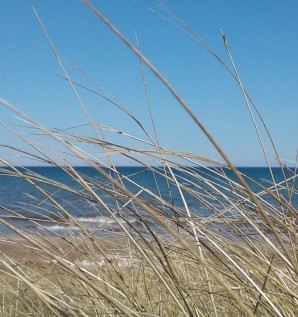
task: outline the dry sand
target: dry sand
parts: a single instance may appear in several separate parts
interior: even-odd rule
[[[106,238],[104,237],[92,238],[93,242],[89,238],[68,236],[62,237],[44,236],[46,237],[29,236],[36,241],[36,244],[30,242],[24,238],[16,235],[7,235],[0,238],[0,253],[2,257],[7,256],[18,264],[21,265],[32,265],[37,266],[53,262],[53,260],[51,256],[42,251],[43,246],[54,254],[74,262],[86,260],[87,256],[93,255],[100,254],[99,248],[108,254],[123,254],[124,246],[127,240],[125,238],[111,237]]]

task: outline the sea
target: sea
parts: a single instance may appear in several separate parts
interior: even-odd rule
[[[0,235],[7,235],[16,233],[11,226],[23,231],[41,235],[45,234],[50,235],[80,234],[80,229],[76,222],[78,221],[93,234],[100,235],[110,235],[119,230],[119,221],[123,226],[138,225],[138,217],[133,210],[138,209],[141,214],[142,212],[127,196],[117,192],[112,183],[92,167],[74,167],[77,173],[83,177],[93,191],[112,212],[113,216],[107,209],[92,196],[88,190],[67,173],[58,167],[29,167],[20,169],[22,174],[28,176],[27,180],[19,175],[13,175],[13,169],[0,167],[0,217],[2,221],[0,225]],[[164,215],[173,214],[173,206],[183,214],[185,210],[185,205],[176,186],[167,182],[161,174],[165,172],[162,167],[154,167],[155,173],[149,168],[141,167],[117,167],[118,175],[126,188],[135,195],[144,199],[148,206],[158,206]],[[187,167],[188,174],[178,169],[174,170],[178,180],[182,183],[193,186],[208,200],[208,186],[199,183],[190,176],[192,171],[214,182],[214,171],[219,170],[215,167],[207,168]],[[269,169],[264,167],[243,167],[237,169],[250,178],[249,185],[256,194],[262,190],[254,185],[254,180],[268,188],[272,187],[272,180]],[[285,170],[286,176],[293,179],[288,183],[294,189],[292,197],[288,197],[283,182],[283,174],[281,168],[271,168],[277,183],[281,182],[281,193],[289,200],[294,208],[298,208],[297,181],[292,177],[295,173],[293,168]],[[214,212],[213,208],[208,208],[192,195],[185,191],[184,196],[190,211],[193,215],[200,217],[210,217]],[[217,184],[228,196],[232,194],[228,184],[221,183],[220,177],[217,177]],[[224,170],[231,180],[237,182],[236,176],[229,170]],[[271,203],[276,204],[271,196],[264,194],[263,198]],[[155,197],[162,197],[164,204],[160,204]],[[105,172],[115,177],[114,172],[109,172],[106,168]],[[148,224],[152,219],[147,216]],[[119,216],[118,221],[114,218]]]

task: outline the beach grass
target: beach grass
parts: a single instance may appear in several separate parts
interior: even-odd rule
[[[293,203],[297,197],[297,170],[286,166],[279,157],[276,146],[258,110],[243,86],[224,33],[222,39],[232,66],[224,65],[243,95],[258,137],[271,177],[270,183],[257,182],[239,170],[187,104],[164,77],[142,54],[138,45],[134,46],[88,1],[84,1],[91,11],[125,43],[138,58],[154,134],[152,136],[140,121],[112,96],[105,92],[104,96],[112,104],[126,114],[128,122],[132,121],[139,125],[145,136],[143,139],[112,127],[103,126],[90,116],[78,91],[78,83],[74,82],[67,71],[40,18],[36,15],[63,72],[63,77],[67,80],[86,116],[87,125],[91,128],[92,135],[78,135],[70,129],[52,130],[45,127],[7,101],[0,99],[1,104],[10,110],[38,135],[52,142],[46,149],[41,145],[30,141],[20,133],[7,127],[26,147],[10,148],[16,153],[36,160],[41,164],[54,166],[71,179],[71,183],[54,180],[37,173],[33,169],[21,167],[3,157],[1,175],[21,178],[33,187],[37,204],[25,208],[36,208],[41,201],[48,201],[49,210],[40,210],[25,219],[41,230],[24,230],[9,220],[25,218],[22,214],[12,209],[1,206],[6,213],[0,220],[12,232],[0,238],[0,316],[227,316],[298,316],[298,231],[297,210]],[[152,71],[206,136],[222,159],[216,160],[198,154],[164,148],[160,145],[148,96],[144,67]],[[100,216],[105,215],[104,222],[93,227],[72,214],[72,210],[57,198],[56,191],[72,194],[77,200],[93,206]],[[114,162],[114,156],[124,156],[130,163],[144,167],[137,173],[150,173],[155,181],[155,191],[136,180],[135,174],[123,174]],[[261,133],[254,116],[259,116],[269,138],[283,176],[281,181],[275,179]],[[161,7],[170,19],[214,55],[211,49],[182,21],[165,8]],[[106,131],[121,135],[127,140],[138,141],[138,146],[112,142],[104,137]],[[97,176],[91,177],[69,163],[73,158],[94,170]],[[209,211],[208,215],[198,214],[189,203],[190,198]],[[61,234],[44,225],[42,221],[66,228],[66,233]],[[100,155],[85,151],[85,146],[95,148]],[[160,190],[160,181],[168,185],[166,194]],[[171,199],[174,194],[179,197],[179,206]],[[79,73],[87,79],[87,74],[76,68]],[[215,55],[217,61],[224,62]]]

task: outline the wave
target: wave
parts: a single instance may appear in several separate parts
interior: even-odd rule
[[[23,215],[15,215],[3,214],[5,215],[0,215],[0,218],[9,220],[28,221],[41,221],[70,224],[74,223],[74,221],[64,215],[58,214],[52,214],[48,215],[38,214],[25,216]],[[132,223],[136,222],[136,219],[129,217],[123,218],[117,217],[117,221],[116,219],[111,217],[112,216],[102,216],[80,217],[76,217],[74,216],[75,219],[81,223],[94,223],[109,224],[124,223],[128,223],[126,222]]]
[[[108,256],[108,259],[104,258],[105,257],[100,257],[96,260],[92,261],[93,260],[76,260],[75,263],[78,267],[85,269],[94,269],[99,266],[101,267],[103,266],[107,266],[112,263],[117,265],[120,268],[130,268],[134,267],[136,268],[140,266],[139,262],[140,262],[138,258],[118,255],[119,256],[116,255],[112,256]]]
[[[82,223],[91,223],[110,224],[115,224],[119,223],[123,224],[128,223],[126,222],[132,223],[136,222],[136,219],[132,218],[125,219],[119,218],[116,220],[113,218],[106,216],[101,216],[97,217],[79,217],[75,219]]]
[[[77,217],[76,220],[86,229],[90,229],[95,230],[99,229],[105,232],[109,232],[110,230],[117,231],[118,224],[126,225],[128,222],[132,223],[136,222],[136,219],[130,218],[126,220],[119,218],[115,219],[107,216],[99,216],[95,217]],[[43,223],[43,230],[46,230],[54,232],[62,233],[77,232],[81,230],[79,226],[74,223],[74,222],[70,220],[63,223],[61,222],[54,222],[56,223],[51,222],[47,223],[48,224]]]
[[[52,225],[44,227],[45,228],[48,230],[55,231],[55,232],[60,231],[66,232],[71,231],[78,231],[81,229],[77,226],[73,225],[69,225],[55,224],[56,225]]]

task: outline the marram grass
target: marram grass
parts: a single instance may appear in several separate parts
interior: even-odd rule
[[[265,187],[263,183],[257,183],[239,171],[210,133],[170,84],[148,60],[96,9],[88,1],[84,1],[91,11],[110,28],[129,47],[139,60],[145,91],[148,97],[143,67],[148,67],[167,88],[203,132],[221,156],[222,162],[196,154],[163,148],[159,143],[148,98],[148,107],[155,133],[152,137],[142,123],[112,96],[105,93],[105,98],[140,126],[146,138],[141,138],[121,131],[121,136],[133,141],[131,146],[110,141],[105,138],[105,132],[120,133],[117,129],[102,125],[91,118],[77,90],[78,84],[72,81],[40,19],[36,14],[64,74],[85,113],[92,136],[75,134],[72,129],[49,130],[1,98],[1,104],[11,110],[37,134],[50,141],[46,147],[30,141],[17,131],[11,132],[31,150],[9,147],[18,154],[58,168],[72,179],[72,185],[47,178],[27,169],[16,166],[5,158],[1,158],[1,175],[22,178],[34,188],[37,199],[46,200],[54,211],[41,210],[26,220],[44,230],[43,234],[14,227],[8,217],[23,218],[17,211],[2,206],[8,216],[0,218],[1,223],[15,232],[1,237],[0,270],[0,316],[211,316],[298,316],[298,254],[297,211],[293,203],[297,196],[296,169],[289,169],[280,161],[276,147],[262,118],[283,174],[281,183],[275,180],[254,115],[261,115],[243,87],[224,34],[223,40],[233,68],[227,69],[241,90],[251,114],[273,181]],[[112,222],[114,226],[103,235],[98,234],[102,228],[91,229],[71,212],[71,207],[66,207],[46,186],[74,195],[77,200],[93,206],[99,212],[104,209],[106,223]],[[154,192],[136,181],[135,175],[123,175],[114,164],[114,157],[120,155],[151,172],[156,182]],[[162,7],[176,25],[183,29],[212,53],[209,47],[182,21]],[[68,163],[75,158],[97,171],[98,177],[89,177]],[[42,225],[42,220],[76,229],[62,236]],[[189,197],[210,211],[210,217],[196,214],[189,205]],[[160,189],[160,179],[167,184],[168,192],[165,196]],[[182,203],[178,208],[171,198],[174,191]],[[92,79],[76,67],[83,76]],[[94,156],[94,147],[100,155]]]

